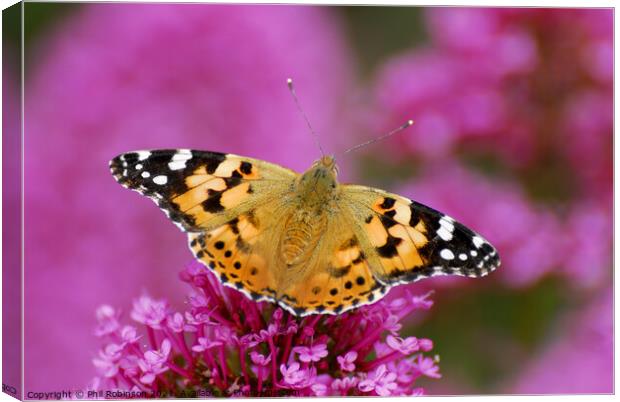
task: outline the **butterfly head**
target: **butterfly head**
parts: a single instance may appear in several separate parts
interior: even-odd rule
[[[301,175],[299,182],[300,190],[309,194],[331,194],[337,188],[337,166],[334,157],[330,155],[326,155],[314,162],[311,168]]]

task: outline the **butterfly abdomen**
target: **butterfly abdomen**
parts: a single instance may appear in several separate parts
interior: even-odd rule
[[[308,210],[301,209],[293,213],[287,220],[282,238],[280,244],[281,256],[285,264],[289,266],[297,265],[308,261],[320,239],[325,227],[327,221],[325,213],[314,214]]]

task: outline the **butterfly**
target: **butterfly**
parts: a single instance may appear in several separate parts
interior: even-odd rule
[[[480,236],[448,216],[407,198],[374,188],[338,183],[336,162],[332,156],[323,156],[302,174],[265,161],[230,154],[182,149],[131,152],[119,155],[110,162],[111,173],[120,184],[152,199],[180,229],[188,234],[189,246],[195,257],[215,273],[223,285],[235,288],[257,301],[268,300],[276,303],[298,317],[317,313],[338,314],[379,300],[394,286],[438,275],[484,276],[501,265],[497,250]]]

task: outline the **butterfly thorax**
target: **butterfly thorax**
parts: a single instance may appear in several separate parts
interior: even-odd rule
[[[338,188],[336,178],[337,170],[333,156],[325,156],[314,163],[312,167],[299,177],[295,184],[294,195],[297,199],[298,208],[291,213],[286,219],[285,229],[280,244],[281,257],[286,265],[291,266],[308,262],[326,228],[329,217],[335,202]]]

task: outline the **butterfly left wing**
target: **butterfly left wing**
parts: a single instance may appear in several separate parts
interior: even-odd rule
[[[188,232],[189,246],[195,257],[209,268],[224,285],[236,288],[255,300],[274,300],[277,285],[272,268],[267,263],[272,257],[275,241],[274,235],[280,227],[273,212],[284,209],[291,183],[298,175],[294,172],[274,164],[251,158],[213,152],[169,149],[163,150],[129,152],[118,156],[111,161],[110,166],[113,175],[120,184],[152,199],[181,230]]]
[[[268,204],[271,199],[276,199],[288,189],[288,185],[297,175],[294,171],[259,160],[230,154],[182,149],[169,149],[167,150],[139,151],[126,153],[118,156],[110,162],[110,169],[115,179],[125,187],[138,192],[152,199],[181,230],[189,232],[199,232],[215,229],[259,204]]]
[[[500,265],[499,255],[496,250],[482,237],[448,216],[421,204],[395,194],[372,188],[354,185],[344,185],[343,190],[343,205],[348,205],[357,225],[356,232],[365,249],[374,275],[383,283],[391,285],[412,282],[425,278],[438,275],[457,275],[471,277],[483,277]]]

